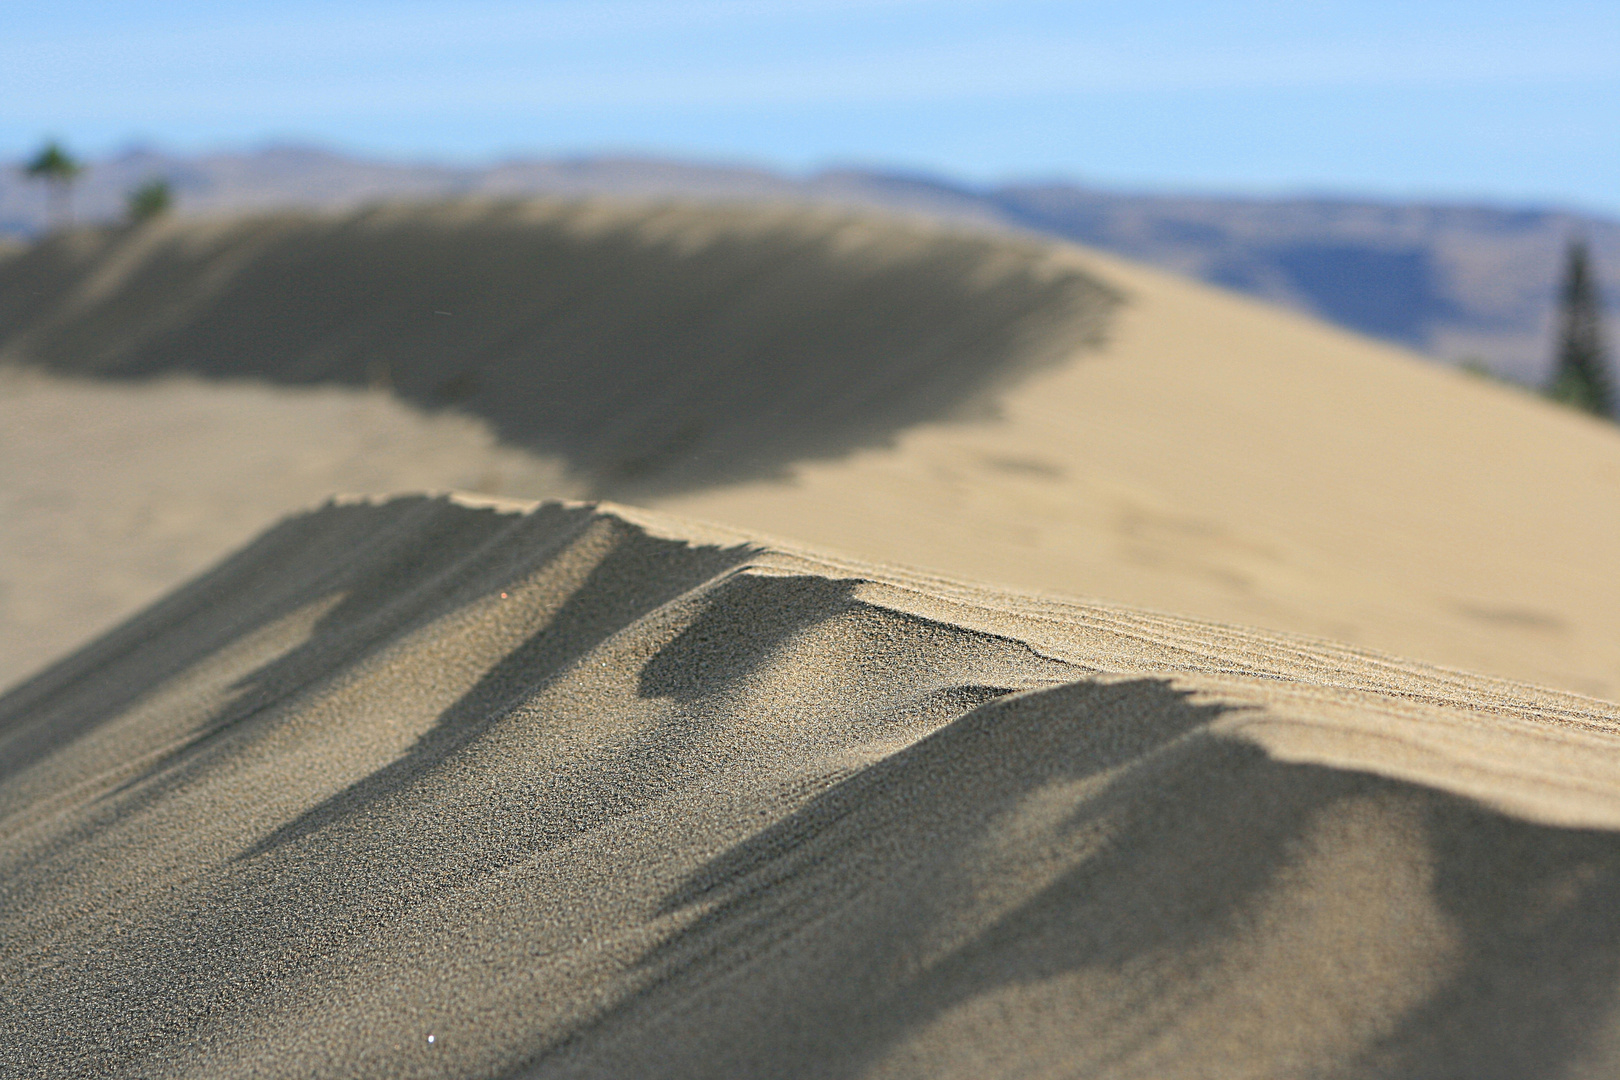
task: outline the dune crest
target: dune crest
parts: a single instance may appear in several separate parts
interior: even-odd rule
[[[616,507],[404,497],[340,502],[287,521],[160,603],[0,699],[0,1064],[24,1075],[794,1076],[1608,1076],[1620,1065],[1620,707],[1302,638],[1004,592],[764,543],[744,533]]]

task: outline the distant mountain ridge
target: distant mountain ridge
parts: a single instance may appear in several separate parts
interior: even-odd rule
[[[715,199],[785,199],[865,205],[1061,236],[1286,305],[1452,362],[1475,358],[1510,378],[1537,382],[1548,367],[1553,303],[1564,243],[1577,233],[1590,241],[1611,307],[1620,301],[1620,222],[1562,210],[1300,198],[1270,199],[1118,193],[1062,183],[1016,183],[980,189],[930,177],[841,168],[798,178],[759,168],[628,157],[522,160],[472,167],[372,160],[303,146],[275,146],[249,152],[186,157],[139,149],[92,163],[79,183],[74,202],[80,221],[115,219],[130,188],[153,176],[170,181],[182,212],[211,212],[293,205],[336,207],[383,199],[479,194],[607,194]],[[25,238],[45,226],[44,194],[12,167],[0,170],[0,233]]]

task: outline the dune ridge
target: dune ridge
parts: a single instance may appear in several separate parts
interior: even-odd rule
[[[0,699],[0,1064],[24,1075],[677,1076],[1606,1076],[1620,1063],[1620,706],[1303,638],[1005,591],[767,542],[744,532],[616,506],[439,497],[343,500],[289,520],[130,621]]]
[[[1073,246],[860,213],[798,207],[553,200],[384,206],[346,215],[281,215],[63,235],[0,266],[0,681],[10,681],[171,588],[284,514],[340,490],[473,489],[523,498],[604,497],[975,581],[1115,602],[1333,640],[1607,698],[1620,697],[1620,581],[1609,564],[1620,517],[1620,430],[1288,312]]]

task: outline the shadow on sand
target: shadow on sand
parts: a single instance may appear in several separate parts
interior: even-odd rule
[[[592,495],[620,498],[777,474],[792,461],[882,444],[913,423],[991,412],[996,388],[1043,365],[1063,360],[1099,341],[1118,298],[1073,267],[1059,267],[1035,241],[958,232],[848,211],[773,207],[471,202],[377,209],[339,218],[285,214],[222,225],[174,223],[144,230],[60,235],[0,265],[0,351],[56,372],[105,378],[143,378],[174,373],[289,384],[385,387],[420,408],[457,408],[484,418],[511,444],[563,459]]]

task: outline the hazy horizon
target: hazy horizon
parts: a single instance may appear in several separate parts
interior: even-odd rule
[[[621,161],[679,165],[697,169],[748,170],[795,181],[844,172],[936,184],[971,193],[991,193],[1001,188],[1044,185],[1067,186],[1113,196],[1244,202],[1315,202],[1397,206],[1440,206],[1512,212],[1561,213],[1620,221],[1620,203],[1602,207],[1576,201],[1480,194],[1386,190],[1325,185],[1225,186],[1168,181],[1131,183],[1062,172],[1014,173],[985,179],[873,159],[830,159],[792,167],[758,158],[656,151],[633,147],[606,147],[576,151],[535,149],[477,155],[372,151],[314,138],[276,137],[219,142],[188,149],[149,139],[132,139],[91,154],[55,135],[47,135],[25,151],[0,154],[5,166],[18,169],[45,144],[56,140],[90,169],[142,155],[185,160],[219,157],[246,157],[277,152],[324,154],[351,162],[390,167],[478,171],[512,164]]]

